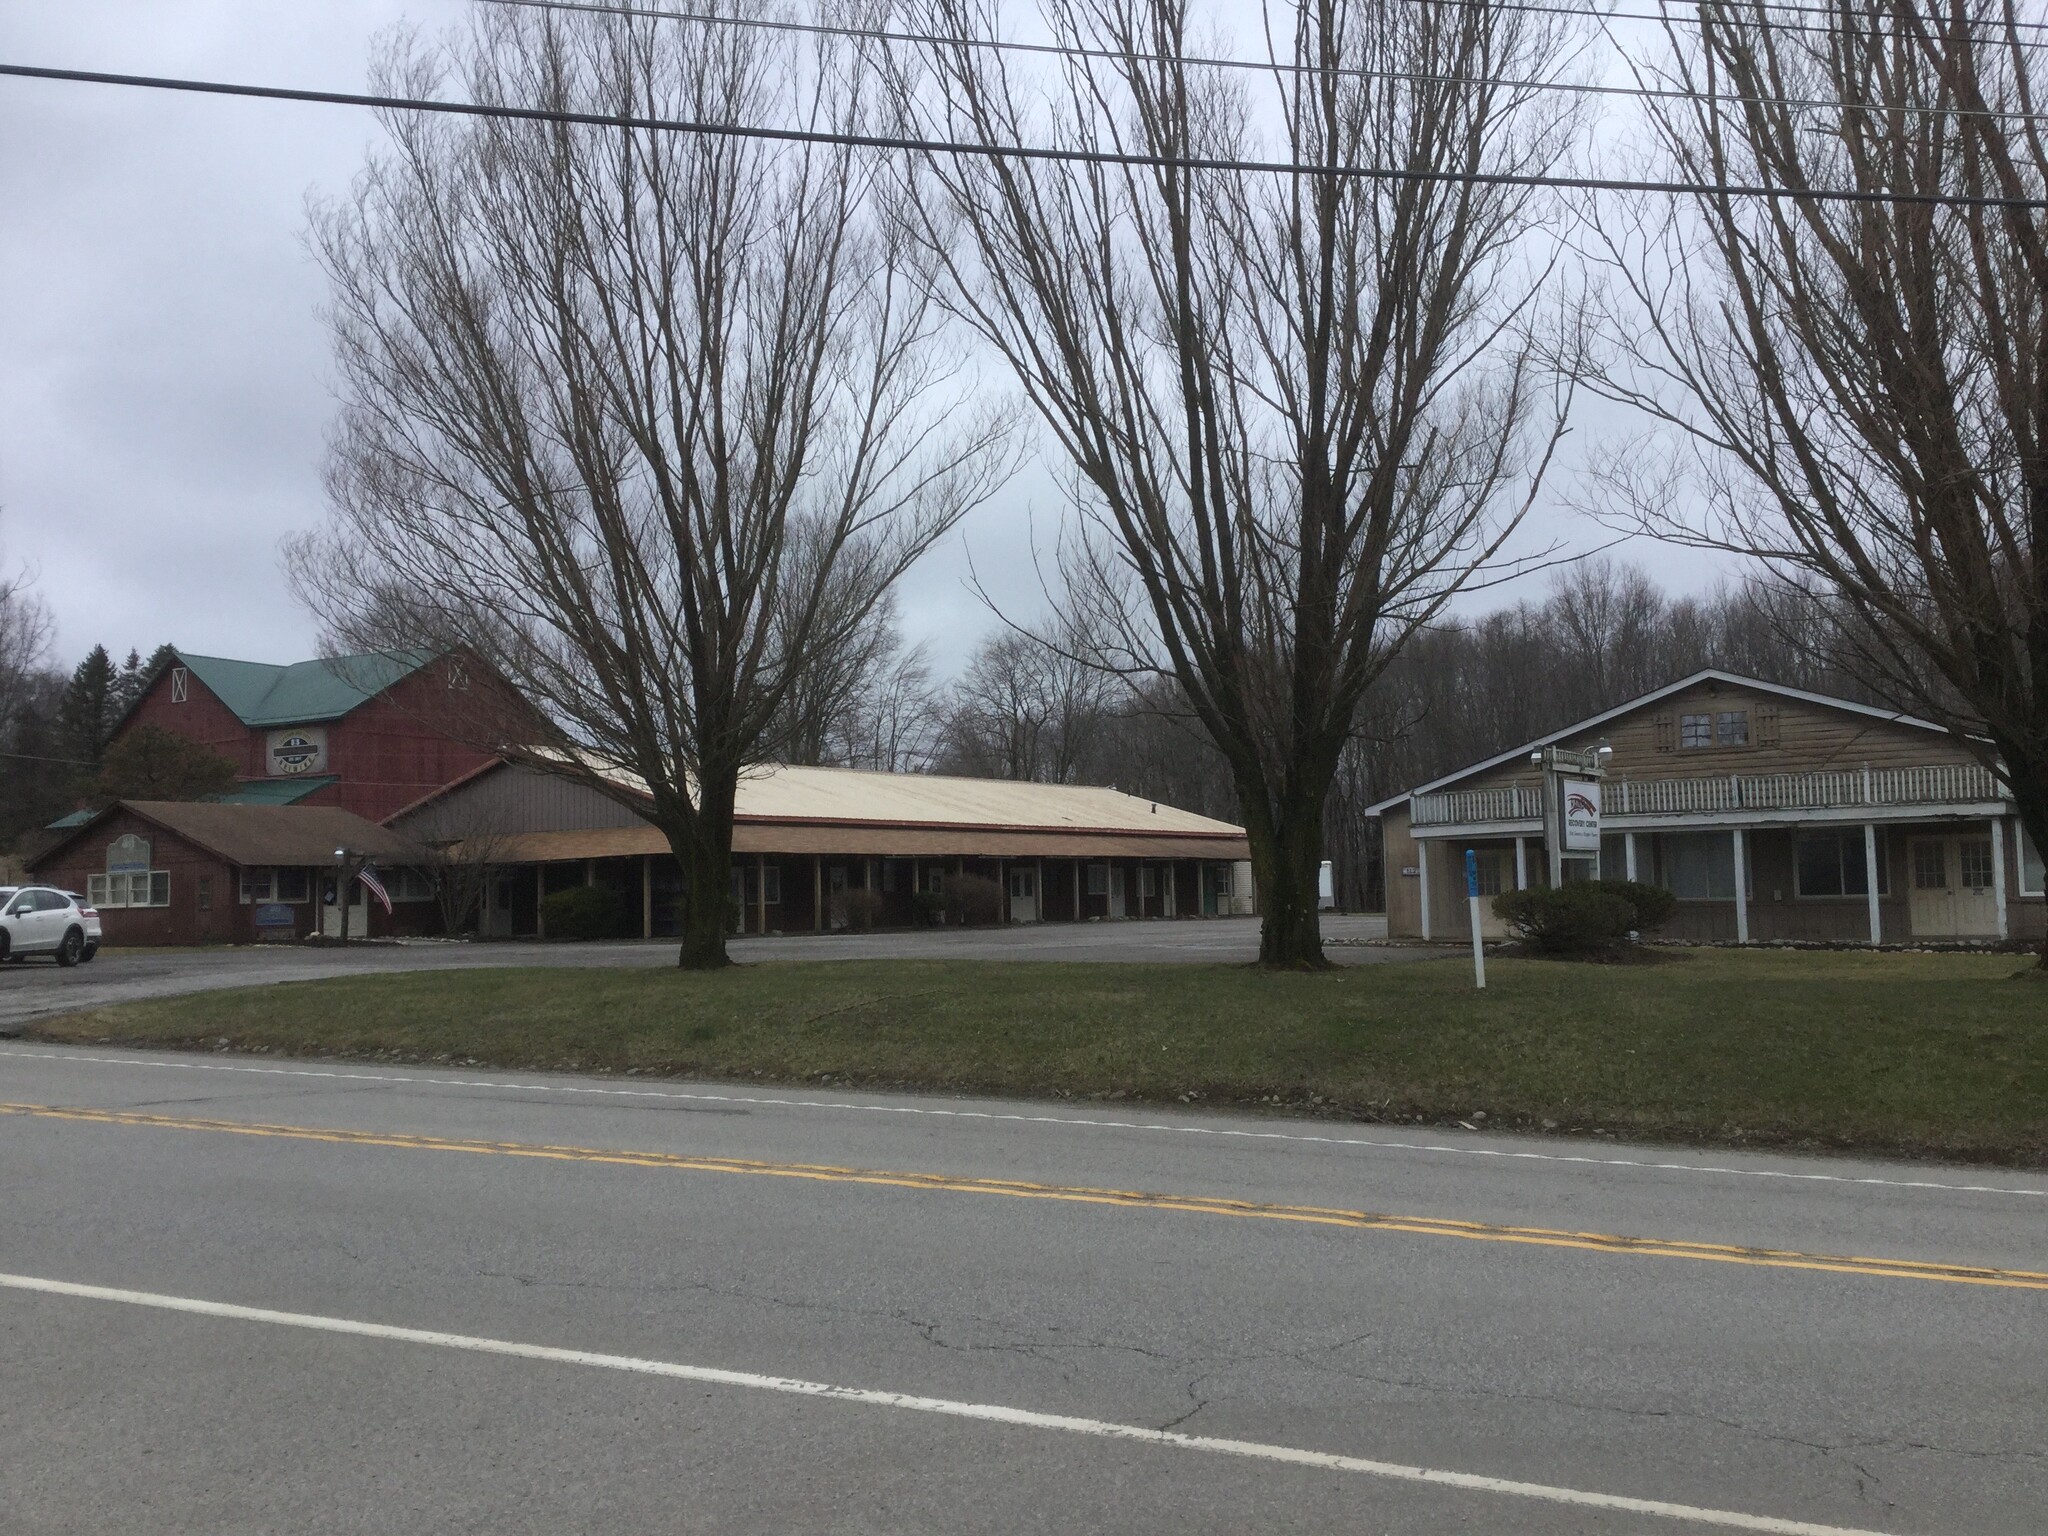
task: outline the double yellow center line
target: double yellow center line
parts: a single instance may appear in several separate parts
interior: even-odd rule
[[[130,1111],[0,1102],[0,1114],[118,1126],[210,1132],[347,1145],[580,1162],[681,1171],[747,1175],[1086,1204],[1315,1225],[1638,1256],[2048,1292],[2048,1273],[1900,1259],[1817,1253],[1383,1213],[1358,1210],[949,1175],[707,1156],[442,1137],[159,1115]]]

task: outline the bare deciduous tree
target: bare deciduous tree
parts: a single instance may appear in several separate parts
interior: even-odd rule
[[[1274,965],[1322,964],[1316,901],[1324,803],[1360,698],[1391,657],[1496,553],[1533,494],[1561,426],[1564,397],[1546,324],[1557,308],[1542,193],[1483,177],[1544,174],[1564,153],[1572,122],[1562,98],[1528,84],[1560,69],[1568,19],[1459,0],[1298,0],[1264,12],[1272,63],[1263,94],[1190,58],[1208,51],[1186,0],[1044,0],[1052,39],[1101,53],[1063,56],[1050,83],[1000,51],[930,44],[891,75],[904,121],[925,136],[1146,156],[1139,164],[929,155],[915,162],[911,208],[947,279],[945,302],[1008,361],[1073,473],[1086,530],[1063,560],[1068,596],[1115,635],[1119,671],[1172,682],[1228,764],[1250,841],[1262,912],[1261,960]],[[920,31],[961,40],[999,35],[995,0],[911,0]],[[1284,175],[1195,168],[1187,160],[1273,159],[1301,167]]]
[[[1991,0],[1958,0],[1933,14],[1902,0],[1881,0],[1782,28],[1759,3],[1672,11],[1660,51],[1635,60],[1643,80],[1673,90],[1648,104],[1657,150],[1684,179],[1861,194],[1863,201],[1707,195],[1673,205],[1609,205],[1598,219],[1621,295],[1608,326],[1617,354],[1603,387],[1665,423],[1669,456],[1652,468],[1639,451],[1617,456],[1606,477],[1616,508],[1664,535],[1757,556],[1812,594],[1811,619],[1860,656],[1896,702],[1944,722],[2004,777],[2036,845],[2048,846],[2048,224],[2048,149],[2037,120],[2048,70],[2033,23]]]
[[[344,646],[469,648],[514,685],[540,715],[544,740],[487,743],[617,794],[618,773],[637,777],[686,876],[682,965],[723,965],[733,807],[739,776],[770,752],[786,700],[815,658],[840,653],[903,569],[1002,479],[1004,429],[993,412],[964,420],[960,351],[934,346],[937,319],[872,157],[841,144],[395,113],[385,120],[393,148],[372,158],[349,197],[315,212],[314,242],[332,283],[331,322],[344,407],[329,459],[330,527],[291,552],[298,589]],[[421,97],[452,75],[471,99],[600,114],[847,132],[865,120],[864,77],[830,41],[746,27],[691,27],[617,16],[494,13],[439,49],[402,37],[377,71],[379,89]]]
[[[948,771],[1008,779],[1054,783],[1079,783],[1089,778],[1089,760],[1102,742],[1102,729],[1119,685],[1109,673],[1089,663],[1074,636],[1056,633],[1049,641],[1019,630],[1004,630],[980,644],[951,690],[944,728],[942,761]]]

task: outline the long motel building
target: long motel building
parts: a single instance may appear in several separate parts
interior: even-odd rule
[[[1549,881],[1552,864],[1542,761],[1548,748],[1601,764],[1598,850],[1560,860],[1563,877],[1629,878],[1660,886],[1677,896],[1677,914],[1663,935],[1701,942],[2039,943],[2048,927],[2042,854],[2017,823],[2010,795],[1991,768],[1939,726],[1910,716],[1718,670],[1706,670],[1369,807],[1382,822],[1389,934],[1398,938],[1470,941],[1467,852],[1483,898]],[[1489,898],[1480,900],[1482,936],[1504,935]]]
[[[831,932],[855,921],[851,891],[874,893],[857,904],[874,926],[908,926],[953,884],[970,875],[993,882],[1001,894],[999,921],[1019,923],[1241,915],[1256,911],[1243,828],[1113,789],[821,767],[771,766],[744,774],[738,788],[731,891],[739,931],[750,934]],[[508,761],[492,761],[388,818],[393,832],[489,863],[480,930],[485,937],[546,937],[541,898],[576,885],[607,885],[625,900],[647,938],[679,935],[684,877],[662,833],[646,819],[644,786],[618,775],[607,793],[585,782]]]

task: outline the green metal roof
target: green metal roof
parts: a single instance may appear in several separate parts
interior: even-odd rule
[[[98,813],[91,809],[80,809],[66,815],[48,824],[44,830],[67,830],[84,825]]]
[[[287,805],[303,800],[318,790],[338,782],[336,774],[303,778],[246,781],[238,784],[234,790],[205,798],[212,803],[236,805]]]
[[[338,719],[419,668],[432,658],[425,652],[395,652],[317,660],[281,666],[194,655],[179,651],[176,658],[245,723],[253,728]]]

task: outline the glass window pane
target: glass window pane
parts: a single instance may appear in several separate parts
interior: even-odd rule
[[[1720,746],[1742,746],[1748,744],[1748,716],[1746,711],[1722,711],[1717,716],[1717,741]]]
[[[88,875],[87,884],[88,901],[95,906],[107,906],[107,877],[103,874]]]
[[[1682,714],[1680,721],[1680,747],[1689,749],[1709,747],[1712,743],[1713,718],[1710,714]]]
[[[168,871],[156,871],[146,877],[149,883],[149,904],[153,906],[168,906],[170,901],[170,875]],[[144,878],[136,875],[135,879],[140,880]]]
[[[1664,834],[1662,862],[1665,886],[1682,899],[1732,900],[1734,895],[1734,866],[1732,840],[1726,833]]]
[[[1958,844],[1961,884],[1964,889],[1976,892],[1989,891],[1995,883],[1990,839],[1969,838],[1960,840]]]
[[[2031,894],[2043,894],[2048,888],[2048,869],[2044,869],[2044,862],[2042,854],[2027,831],[2023,827],[2020,831],[2021,847],[2021,885],[2024,892]]]

